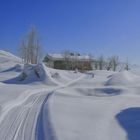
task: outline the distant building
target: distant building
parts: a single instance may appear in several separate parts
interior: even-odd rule
[[[90,70],[92,69],[93,59],[88,55],[82,55],[78,53],[70,53],[68,54],[47,54],[45,58],[44,57],[44,61],[48,67],[54,68],[56,69],[71,70],[75,70],[76,68],[82,71],[86,70]]]

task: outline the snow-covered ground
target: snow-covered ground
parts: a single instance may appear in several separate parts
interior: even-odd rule
[[[22,72],[21,60],[7,52],[1,51],[0,54],[0,66],[1,70],[0,75],[0,140],[139,140],[140,138],[140,75],[134,71],[111,72],[105,71],[93,71],[86,73],[76,73],[72,71],[56,70],[50,68],[46,68],[43,64],[38,68],[32,65],[27,65]],[[20,79],[23,72],[27,73],[27,77],[23,80]],[[35,73],[37,68],[39,76]]]

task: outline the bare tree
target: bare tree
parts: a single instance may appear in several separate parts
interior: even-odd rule
[[[104,62],[104,58],[102,54],[98,59],[99,69],[99,70],[103,70]]]
[[[124,69],[128,71],[129,69],[130,71],[129,65],[128,58],[125,64],[125,68]]]
[[[28,38],[28,47],[29,51],[28,49],[29,53],[29,57],[30,63],[34,64],[38,63],[39,51],[40,47],[37,35],[36,29],[34,28],[33,27],[29,33]]]
[[[107,71],[111,70],[112,66],[112,59],[110,58],[109,57],[106,61],[106,67]]]
[[[113,71],[116,71],[116,69],[119,63],[119,57],[117,56],[112,56],[111,59],[112,64],[113,68]]]
[[[22,63],[27,63],[27,48],[25,42],[25,40],[22,40],[19,47],[18,52],[19,50],[19,54],[22,59]]]
[[[96,61],[98,60],[94,61],[95,66],[95,70],[99,69],[98,68],[98,61]]]
[[[24,63],[38,64],[37,63],[39,62],[41,50],[41,45],[40,47],[38,39],[36,29],[33,27],[28,34],[26,38],[22,41],[20,46],[19,49],[20,55],[22,58]]]

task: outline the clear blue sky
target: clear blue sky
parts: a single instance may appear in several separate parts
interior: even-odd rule
[[[32,25],[35,25],[39,33],[41,43],[44,48],[46,52],[60,52],[63,50],[67,49],[84,53],[91,53],[96,56],[102,54],[106,56],[115,55],[113,54],[119,55],[122,59],[126,60],[127,56],[131,63],[136,63],[140,64],[139,59],[140,61],[140,0],[0,0],[0,49],[6,49],[16,53],[17,48],[19,43],[21,39],[29,30]]]

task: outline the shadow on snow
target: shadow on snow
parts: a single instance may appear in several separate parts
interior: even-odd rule
[[[96,87],[95,92],[101,94],[105,94],[109,96],[111,96],[120,95],[122,91],[121,89],[113,88],[97,88]]]
[[[129,108],[120,112],[120,113],[116,115],[116,118],[119,123],[123,129],[127,132],[127,138],[130,140],[139,140],[140,138],[140,107],[135,107],[137,108]]]
[[[53,127],[51,123],[50,114],[48,106],[49,106],[48,104],[48,100],[51,96],[53,93],[54,92],[52,92],[48,94],[45,99],[42,105],[42,107],[39,114],[36,127],[36,140],[57,140]]]
[[[28,84],[37,82],[41,82],[45,79],[42,77],[43,78],[34,77],[26,80],[25,78],[25,80],[21,80],[20,76],[16,76],[18,77],[13,78],[3,81],[1,81],[2,83],[7,84]]]
[[[22,70],[22,69],[21,65],[18,64],[13,67],[6,70],[1,71],[0,73],[9,72],[13,71],[17,72],[21,72]]]

